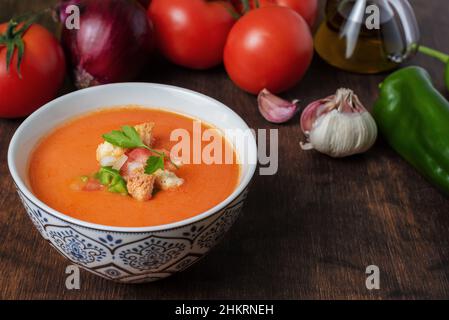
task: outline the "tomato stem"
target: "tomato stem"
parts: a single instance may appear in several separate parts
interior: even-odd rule
[[[250,5],[249,0],[240,0],[242,1],[243,9],[243,13],[246,14],[249,10],[250,12]]]
[[[233,19],[237,20],[241,17],[239,13],[231,6],[232,7],[226,6],[225,7],[228,12],[232,17]]]
[[[4,34],[0,35],[0,45],[5,45],[7,50],[6,55],[6,68],[8,73],[10,70],[10,66],[16,47],[18,52],[17,63],[17,72],[20,79],[22,78],[20,69],[25,49],[25,45],[22,38],[25,33],[34,21],[34,18],[28,19],[30,20],[24,22],[18,30],[15,29],[19,26],[22,19],[16,18],[18,19],[11,19],[8,23],[7,28]]]
[[[8,23],[5,36],[6,36],[6,39],[12,39],[14,36],[14,29],[17,27],[18,23],[13,20],[9,20],[11,21]]]
[[[21,70],[21,65],[25,51],[25,45],[23,40],[23,36],[29,28],[36,20],[39,16],[48,12],[49,12],[49,8],[39,13],[28,13],[11,19],[8,23],[6,31],[2,34],[0,34],[0,46],[5,46],[7,50],[6,57],[6,68],[9,73],[10,65],[16,49],[17,47],[18,54],[17,59],[17,63],[16,67],[19,78],[22,79]]]

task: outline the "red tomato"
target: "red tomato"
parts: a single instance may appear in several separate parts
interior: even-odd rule
[[[230,12],[233,8],[230,3],[223,1],[189,0],[152,0],[148,12],[150,17],[154,24],[158,46],[164,56],[174,63],[183,66],[196,69],[206,69],[217,65],[221,63],[223,58],[223,49],[229,32],[235,22],[234,18]]]
[[[85,185],[83,186],[82,190],[85,191],[98,191],[102,189],[102,186],[98,180],[93,179],[89,179]]]
[[[152,153],[148,149],[144,148],[135,148],[128,152],[127,151],[128,161],[131,162],[136,162],[140,163],[145,164],[147,160],[151,155]]]
[[[152,152],[147,149],[143,148],[136,148],[129,151],[125,154],[129,157],[125,163],[120,170],[120,174],[124,177],[127,177],[132,174],[135,169],[144,167],[149,157],[151,156]]]
[[[311,27],[314,25],[317,17],[318,9],[318,0],[259,0],[259,7],[263,7],[272,5],[276,5],[288,7],[299,13],[306,21]],[[232,2],[239,13],[243,13],[243,6],[241,0],[232,0]],[[253,9],[257,8],[256,4],[258,0],[250,0],[250,8]]]
[[[0,45],[0,117],[9,118],[13,118],[27,116],[41,106],[54,98],[57,94],[63,83],[65,74],[65,60],[62,48],[54,36],[42,26],[34,24],[24,33],[23,38],[25,49],[21,66],[21,72],[22,78],[20,78],[16,67],[17,65],[18,53],[16,48],[8,73],[6,66],[6,56],[7,50],[5,46]],[[4,34],[8,24],[0,24],[0,34]]]
[[[292,9],[301,15],[311,27],[315,24],[317,16],[318,10],[318,0],[276,0],[276,4],[282,6],[288,7]]]
[[[240,88],[254,94],[259,93],[264,87],[274,93],[282,92],[292,87],[301,79],[308,68],[313,56],[313,42],[310,30],[304,19],[298,14],[290,9],[278,6],[271,6],[250,11],[237,22],[229,34],[224,53],[224,63],[229,76]]]

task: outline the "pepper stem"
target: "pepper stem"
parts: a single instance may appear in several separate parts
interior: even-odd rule
[[[424,54],[435,58],[438,59],[444,63],[448,63],[449,61],[449,55],[431,48],[423,46],[419,46],[418,49],[420,52]]]

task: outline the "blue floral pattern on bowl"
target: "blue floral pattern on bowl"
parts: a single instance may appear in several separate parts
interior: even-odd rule
[[[176,228],[156,231],[140,232],[115,232],[87,227],[64,220],[49,213],[26,197],[21,191],[17,190],[26,211],[36,228],[47,241],[63,255],[74,263],[79,265],[91,272],[107,279],[127,283],[138,283],[156,281],[188,268],[199,260],[214,246],[220,241],[236,220],[241,210],[248,191],[243,191],[238,197],[223,209],[199,221]]]

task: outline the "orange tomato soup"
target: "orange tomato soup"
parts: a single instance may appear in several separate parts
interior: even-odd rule
[[[30,183],[35,196],[52,208],[67,215],[85,221],[110,226],[133,227],[155,226],[187,219],[203,212],[217,205],[231,194],[238,184],[240,167],[238,163],[228,164],[185,164],[176,171],[177,175],[185,180],[184,184],[177,189],[156,192],[151,200],[143,202],[136,201],[132,197],[109,192],[105,190],[88,192],[71,189],[71,183],[78,177],[97,172],[100,166],[96,159],[96,148],[103,140],[102,135],[113,130],[119,129],[124,125],[134,125],[150,121],[155,123],[154,131],[155,141],[154,148],[164,148],[168,150],[177,142],[170,141],[171,130],[182,128],[188,130],[193,140],[193,119],[185,116],[157,109],[145,109],[131,106],[97,111],[72,120],[53,131],[38,144],[30,159],[29,170]],[[202,122],[202,130],[210,128]],[[230,147],[222,136],[224,146]]]

